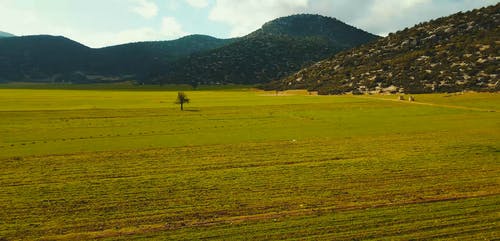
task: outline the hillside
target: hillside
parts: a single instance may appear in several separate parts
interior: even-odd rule
[[[148,78],[148,76],[157,74],[171,62],[194,53],[214,49],[235,41],[234,39],[217,39],[209,36],[193,35],[170,41],[143,42],[133,43],[97,49],[93,49],[61,36],[37,35],[0,39],[0,82],[7,81],[74,82],[82,83],[118,81],[125,78]]]
[[[0,31],[0,38],[11,37],[15,37],[15,35],[11,34],[6,32]]]
[[[378,37],[346,24],[336,19],[319,15],[305,14],[299,14],[286,17],[282,17],[269,22],[265,24],[258,30],[248,35],[249,38],[253,37],[268,36],[277,36],[310,37],[319,37],[327,40],[339,47],[348,48],[366,43],[368,41]]]
[[[188,82],[211,83],[242,83],[246,84],[263,83],[286,76],[310,64],[339,52],[376,39],[376,36],[348,25],[332,18],[317,15],[301,14],[276,19],[263,25],[262,28],[229,45],[204,53],[196,54],[178,62],[170,68],[160,81],[168,83],[184,83]]]
[[[94,54],[95,63],[92,70],[97,73],[114,75],[121,74],[135,75],[143,78],[147,78],[151,75],[156,75],[172,62],[198,52],[202,52],[218,48],[235,41],[235,39],[220,39],[204,35],[190,35],[176,40],[168,41],[157,41],[132,43],[108,47],[95,50],[95,56]]]
[[[445,92],[467,90],[499,90],[498,66],[499,62],[499,50],[497,46],[500,41],[499,21],[500,9],[500,4],[454,15],[419,24],[411,28],[399,31],[372,43],[340,53],[332,57],[305,68],[290,76],[265,86],[270,89],[282,89],[305,88],[319,91],[320,94],[339,94],[349,92],[405,92],[410,93],[433,92]]]
[[[89,59],[92,53],[91,49],[81,44],[61,36],[36,35],[34,36],[26,36],[0,39],[0,80],[31,80],[44,79],[57,74],[68,73],[79,71],[88,67]]]

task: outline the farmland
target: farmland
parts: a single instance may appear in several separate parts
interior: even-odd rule
[[[50,89],[36,86],[28,88],[6,86],[0,90],[0,236],[7,240],[83,240],[95,238],[106,240],[156,239],[161,240],[203,239],[242,240],[308,239],[318,240],[385,239],[492,239],[499,236],[500,190],[500,95],[489,93],[415,95],[417,102],[396,101],[396,96],[314,96],[300,90],[277,94],[245,88],[186,90],[191,102],[182,113],[174,103],[177,92],[172,89],[129,89],[115,90],[97,87],[88,89]]]

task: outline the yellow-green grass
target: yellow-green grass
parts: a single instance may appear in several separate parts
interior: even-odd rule
[[[379,100],[348,96],[320,96],[298,95],[275,96],[271,93],[255,91],[206,91],[186,92],[192,101],[182,113],[174,103],[177,92],[169,91],[138,91],[26,90],[0,90],[0,156],[15,156],[109,150],[136,149],[140,148],[233,143],[252,141],[306,139],[321,137],[339,138],[388,134],[410,135],[414,133],[466,131],[498,132],[498,113],[436,106],[425,106]],[[484,102],[499,103],[498,95],[484,94],[489,96]],[[472,96],[459,97],[465,102]]]
[[[384,96],[312,96],[298,93],[276,96],[272,93],[250,90],[195,91],[186,93],[193,101],[183,113],[174,105],[175,91],[129,91],[0,89],[0,236],[10,240],[73,240],[98,238],[114,240],[148,239],[169,240],[195,239],[254,240],[298,239],[321,240],[382,239],[430,239],[487,240],[499,237],[500,205],[500,123],[498,94],[470,94],[455,96],[452,104],[442,95],[417,95],[416,100],[435,105],[383,100]]]
[[[500,98],[498,93],[472,93],[468,92],[462,93],[457,93],[429,94],[413,95],[410,96],[414,96],[417,103],[433,105],[444,107],[452,107],[467,109],[465,108],[478,109],[483,109],[487,111],[500,111]],[[400,95],[371,95],[363,97],[381,98],[390,100],[394,100],[398,101]],[[410,95],[403,95],[402,95],[407,102]]]

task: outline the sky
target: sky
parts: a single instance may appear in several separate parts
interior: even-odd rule
[[[279,17],[302,13],[320,14],[325,16],[334,17],[348,24],[378,35],[384,36],[391,32],[413,26],[418,23],[458,12],[495,4],[500,0],[0,0],[0,30],[20,36],[39,34],[61,35],[95,48],[137,41],[172,40],[191,34],[205,34],[220,38],[238,37],[243,36],[257,29],[266,22]]]

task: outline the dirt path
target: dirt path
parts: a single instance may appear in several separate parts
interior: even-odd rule
[[[387,101],[391,101],[400,103],[411,104],[424,105],[429,106],[440,107],[456,109],[468,110],[486,112],[496,112],[499,110],[489,109],[478,108],[470,107],[460,106],[441,104],[430,103],[415,101],[412,102],[405,100],[390,99],[384,98],[375,97],[359,96],[354,96],[358,98],[371,99],[382,100]]]

